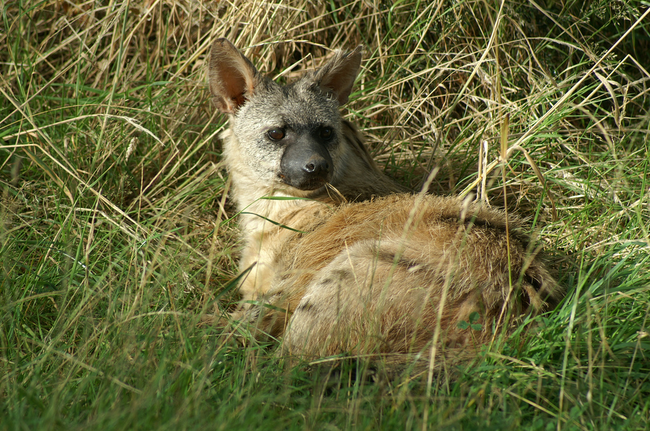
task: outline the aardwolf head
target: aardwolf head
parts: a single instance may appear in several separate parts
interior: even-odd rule
[[[281,86],[259,74],[254,65],[226,39],[218,39],[212,46],[209,68],[209,85],[216,106],[230,117],[230,131],[226,132],[224,151],[232,174],[264,189],[278,190],[293,196],[307,196],[346,175],[345,168],[344,127],[339,112],[339,106],[347,102],[354,81],[359,71],[362,55],[362,46],[349,53],[336,52],[333,58],[318,70],[308,73],[299,80],[287,86]]]

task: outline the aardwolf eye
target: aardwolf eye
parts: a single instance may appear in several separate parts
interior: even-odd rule
[[[329,139],[332,136],[333,132],[332,128],[328,127],[323,127],[322,129],[321,127],[320,134],[321,138],[325,139]]]
[[[267,134],[270,139],[276,141],[283,139],[285,136],[285,131],[279,128],[275,128],[268,131]]]

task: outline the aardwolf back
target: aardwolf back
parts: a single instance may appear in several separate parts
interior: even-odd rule
[[[501,327],[508,332],[518,316],[540,311],[557,302],[562,293],[523,231],[520,221],[501,212],[454,198],[410,194],[379,171],[354,126],[340,117],[339,107],[347,101],[361,64],[361,46],[349,53],[336,52],[326,64],[284,87],[260,75],[251,62],[224,38],[213,43],[209,68],[210,89],[216,106],[229,116],[229,129],[222,134],[225,160],[232,180],[233,196],[240,211],[245,244],[240,263],[243,279],[240,289],[244,301],[231,320],[253,322],[263,332],[282,339],[283,352],[307,358],[335,354],[415,354],[434,345],[449,358],[471,357],[477,346],[487,343]],[[470,321],[481,324],[481,330],[466,328],[458,323]]]

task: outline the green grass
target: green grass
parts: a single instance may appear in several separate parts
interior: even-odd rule
[[[464,1],[400,2],[191,2],[187,1],[73,2],[19,0],[1,5],[0,51],[0,430],[54,429],[427,429],[562,430],[645,429],[650,418],[650,137],[650,27],[646,3],[629,0],[580,2],[483,2]],[[205,58],[212,39],[226,35],[246,52],[263,72],[288,80],[336,47],[365,46],[367,61],[346,113],[364,129],[374,155],[392,176],[417,190],[432,173],[431,192],[447,194],[475,193],[478,199],[526,216],[542,241],[569,295],[557,309],[537,319],[537,332],[517,334],[502,347],[486,351],[472,365],[435,374],[432,390],[426,390],[426,377],[408,371],[398,374],[359,359],[330,358],[314,364],[291,364],[274,355],[274,344],[260,344],[244,331],[228,335],[201,319],[232,302],[239,239],[217,135],[225,121],[211,108],[205,81]],[[497,162],[506,115],[510,151],[503,178]]]

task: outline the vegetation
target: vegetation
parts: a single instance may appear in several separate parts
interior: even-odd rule
[[[400,1],[220,1],[156,0],[108,1],[18,0],[1,3],[0,51],[0,429],[496,429],[564,430],[645,429],[650,418],[650,175],[650,22],[647,3],[633,0]],[[365,130],[370,148],[388,173],[410,187],[445,194],[476,194],[477,199],[527,216],[551,258],[569,295],[557,309],[535,320],[535,332],[524,333],[484,351],[474,364],[436,374],[429,388],[426,375],[407,370],[396,376],[359,358],[325,358],[317,363],[289,364],[244,332],[226,335],[219,326],[204,323],[204,316],[226,309],[235,298],[238,234],[217,136],[226,122],[211,106],[205,82],[205,60],[212,40],[225,35],[265,72],[287,81],[339,47],[365,46],[367,61],[346,113]]]

